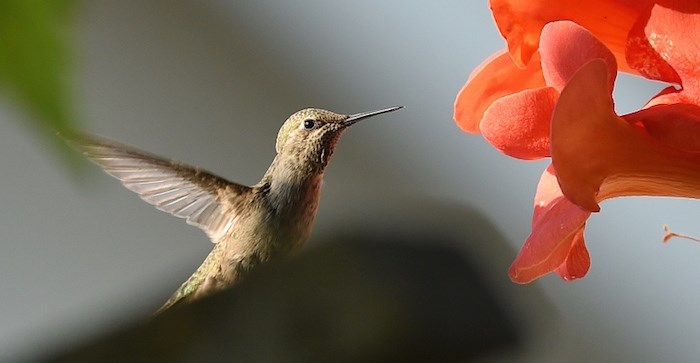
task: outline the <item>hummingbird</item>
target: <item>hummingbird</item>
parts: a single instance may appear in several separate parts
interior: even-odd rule
[[[201,265],[175,292],[156,313],[156,315],[177,304],[191,302],[236,284],[254,268],[266,262],[292,255],[298,251],[310,236],[319,201],[324,172],[342,132],[362,119],[402,109],[403,105],[375,111],[346,115],[315,108],[303,109],[291,115],[280,128],[276,141],[276,155],[260,181],[252,187],[232,182],[209,172],[183,163],[166,159],[108,139],[75,132],[65,136],[68,142],[145,201],[159,209],[186,220],[188,224],[196,226],[205,232],[214,246]]]

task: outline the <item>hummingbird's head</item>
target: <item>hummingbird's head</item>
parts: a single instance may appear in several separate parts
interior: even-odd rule
[[[285,121],[278,134],[276,144],[276,150],[278,154],[287,153],[301,157],[308,157],[321,163],[326,164],[342,132],[348,127],[363,119],[380,114],[394,111],[403,107],[399,106],[380,110],[349,115],[344,115],[321,109],[309,108],[301,110],[293,114]]]

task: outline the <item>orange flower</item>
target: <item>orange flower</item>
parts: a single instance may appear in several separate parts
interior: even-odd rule
[[[482,120],[482,132],[485,138],[506,154],[521,158],[535,154],[534,149],[539,152],[538,157],[549,157],[553,138],[550,130],[552,114],[559,106],[560,92],[566,89],[581,67],[593,59],[602,62],[605,72],[603,93],[610,97],[617,71],[615,58],[609,50],[585,29],[570,21],[560,21],[548,24],[543,28],[540,47],[541,57],[540,63],[546,86],[532,90],[527,90],[501,98],[489,107]],[[531,233],[520,252],[512,264],[509,273],[512,280],[519,283],[527,283],[547,273],[555,272],[566,281],[582,277],[589,271],[590,261],[583,234],[586,221],[591,213],[574,204],[565,197],[558,184],[555,168],[551,165],[543,174],[536,192]],[[551,97],[540,102],[540,111],[532,113],[522,107],[524,103],[536,103],[538,94]],[[525,152],[514,147],[524,144],[523,140],[533,140],[547,147],[529,149]],[[536,124],[526,128],[540,132],[520,133],[517,126]]]
[[[667,196],[700,198],[700,52],[700,44],[693,33],[700,28],[700,2],[688,0],[642,1],[610,1],[596,0],[584,3],[567,0],[558,2],[490,0],[495,19],[508,44],[513,63],[505,51],[496,54],[475,71],[455,101],[455,119],[462,130],[480,133],[497,149],[513,157],[524,159],[551,157],[553,162],[542,175],[535,198],[532,231],[508,272],[512,281],[526,283],[553,271],[568,280],[585,276],[591,262],[583,238],[585,223],[591,212],[598,212],[600,201],[619,196]],[[615,114],[611,95],[619,63],[622,69],[653,79],[676,83],[681,88],[669,87],[650,100],[642,110],[621,117]]]

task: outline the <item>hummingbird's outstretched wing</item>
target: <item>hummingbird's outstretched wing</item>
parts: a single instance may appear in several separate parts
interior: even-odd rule
[[[88,135],[76,133],[62,136],[71,144],[104,169],[107,173],[121,181],[125,187],[135,192],[144,200],[159,209],[186,220],[188,224],[194,225],[204,230],[213,242],[217,243],[233,225],[237,215],[236,210],[241,200],[251,188],[246,186],[231,182],[213,174],[188,165],[168,160],[110,140]]]

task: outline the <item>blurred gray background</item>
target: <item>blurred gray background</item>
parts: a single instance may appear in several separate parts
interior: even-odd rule
[[[493,235],[494,244],[508,241],[496,256],[483,256],[510,309],[531,327],[524,349],[495,360],[564,361],[692,361],[699,353],[700,321],[696,313],[700,303],[700,245],[679,239],[662,245],[662,224],[670,224],[673,230],[699,236],[699,201],[636,197],[609,201],[589,221],[586,234],[593,264],[586,279],[568,284],[551,275],[525,287],[505,282],[508,265],[529,233],[533,192],[546,162],[524,162],[511,159],[492,149],[480,136],[462,134],[452,120],[452,102],[473,68],[504,44],[493,23],[486,1],[444,1],[407,4],[401,1],[240,1],[180,2],[156,1],[93,1],[80,3],[77,16],[76,92],[80,117],[85,129],[171,158],[194,164],[241,183],[254,184],[273,159],[275,134],[288,114],[311,105],[349,114],[401,104],[405,110],[365,122],[344,135],[326,175],[323,196],[311,246],[338,228],[364,228],[345,225],[348,216],[399,218],[411,209],[446,204],[482,213],[501,232]],[[155,210],[94,167],[79,175],[71,171],[56,152],[23,123],[27,115],[7,98],[0,98],[0,165],[4,171],[0,183],[0,360],[35,354],[79,340],[135,315],[154,310],[201,262],[212,247],[203,233],[178,219]],[[620,113],[638,109],[660,86],[625,76],[617,83],[616,100]],[[483,223],[467,214],[444,216],[468,225]],[[489,251],[483,246],[464,246],[471,251]]]

